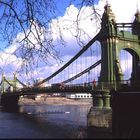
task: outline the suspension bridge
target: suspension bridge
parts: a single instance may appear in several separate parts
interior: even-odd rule
[[[45,94],[58,92],[61,93],[72,93],[70,92],[77,93],[91,93],[93,97],[93,106],[97,109],[111,109],[111,105],[110,100],[112,91],[118,91],[122,89],[127,89],[131,90],[140,91],[139,85],[140,83],[140,14],[139,10],[135,15],[135,20],[131,23],[116,23],[115,16],[113,13],[109,4],[107,4],[103,13],[101,21],[101,28],[98,34],[92,39],[74,56],[70,60],[54,73],[33,85],[29,86],[23,83],[15,76],[13,81],[11,82],[8,81],[5,76],[2,76],[1,87],[1,105],[5,106],[18,105],[18,100],[21,95],[33,95],[43,93]],[[126,74],[122,69],[120,53],[123,49],[130,54],[132,58],[132,68],[127,70],[132,72],[128,80],[124,78]],[[44,87],[40,86],[46,82],[51,83],[51,86],[46,86]],[[5,84],[5,83],[12,87],[12,90],[7,90]],[[17,88],[17,82],[21,84],[23,88]],[[96,85],[93,84],[93,79],[96,79]],[[129,61],[128,59],[124,61]]]

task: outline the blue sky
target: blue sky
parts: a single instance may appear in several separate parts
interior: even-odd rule
[[[81,5],[81,0],[63,0],[57,1],[59,0],[53,0],[55,1],[58,8],[57,15],[59,16],[63,16],[66,10],[66,8],[70,6],[70,4],[72,4],[79,9]],[[94,4],[98,4],[99,0],[91,0],[91,3],[94,2]],[[87,0],[87,3],[86,1],[84,5],[85,5],[89,2]]]
[[[74,19],[75,19],[79,9],[78,5],[76,5],[80,2],[77,0],[73,0],[71,5],[69,5],[69,1],[65,0],[58,0],[60,1],[54,0],[57,1],[57,2],[59,14],[53,19],[50,25],[53,29],[53,36],[56,40],[56,44],[59,39],[59,35],[60,35],[57,30],[58,25],[62,31],[63,36],[66,42],[66,46],[57,46],[57,48],[60,52],[61,59],[63,60],[63,63],[56,63],[56,61],[52,60],[51,59],[52,65],[47,65],[43,62],[38,69],[33,71],[29,73],[29,77],[27,76],[26,75],[27,79],[31,79],[30,75],[35,78],[45,78],[54,72],[76,54],[81,48],[82,47],[77,44],[77,42],[73,36],[74,35],[76,34],[76,29],[75,24],[73,24]],[[108,3],[111,4],[112,9],[116,17],[117,22],[129,22],[133,21],[134,17],[134,15],[137,9],[137,4],[139,9],[140,9],[140,0],[108,0]],[[5,52],[1,51],[0,67],[3,69],[0,71],[5,71],[6,75],[11,77],[14,72],[18,69],[21,64],[22,59],[17,57],[13,55],[9,55],[9,53],[15,50],[16,46],[17,45],[13,43],[10,47],[5,50]],[[81,9],[84,11],[82,15],[81,13],[81,18],[85,19],[80,21],[80,28],[88,33],[87,34],[87,35],[81,37],[85,44],[93,37],[94,37],[97,32],[97,27],[98,25],[99,27],[99,22],[97,26],[96,20],[90,20],[91,18],[94,19],[94,15],[92,15],[92,8],[89,6],[85,6]],[[105,4],[106,4],[106,0],[99,0],[101,1],[96,1],[96,3],[95,7],[98,11],[101,16],[103,12]],[[25,73],[21,73],[16,75],[21,79],[25,77]],[[2,47],[6,43],[2,42],[1,42]],[[122,67],[125,62],[123,61],[122,61],[121,62]],[[131,63],[130,66],[128,64],[127,68],[131,66]],[[125,68],[123,68],[123,71],[125,71]]]

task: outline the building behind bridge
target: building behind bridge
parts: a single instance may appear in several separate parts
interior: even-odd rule
[[[66,98],[73,99],[92,99],[92,95],[89,93],[66,93],[65,96],[66,94]]]

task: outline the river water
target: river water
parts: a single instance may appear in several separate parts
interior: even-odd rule
[[[37,104],[33,105],[20,105],[18,111],[14,112],[5,111],[1,106],[0,111],[0,138],[45,138],[43,139],[50,138],[87,138],[87,114],[91,106],[90,104],[85,105],[52,105],[40,104]]]

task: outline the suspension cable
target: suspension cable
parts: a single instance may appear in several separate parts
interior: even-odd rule
[[[65,69],[67,67],[73,62],[82,54],[97,40],[98,40],[100,34],[97,34],[96,36],[87,43],[88,44],[84,46],[74,57],[63,66],[58,70],[52,74],[52,75],[37,83],[35,86],[38,86],[49,80]]]
[[[98,61],[91,66],[81,72],[74,76],[64,81],[63,82],[63,83],[67,83],[81,76],[82,75],[83,75],[88,72],[92,69],[99,65],[101,62],[101,60]]]

